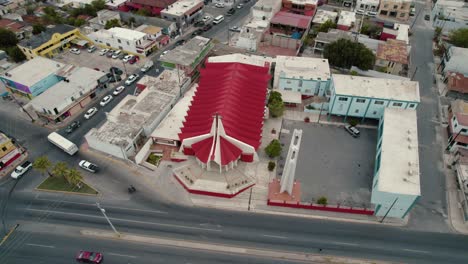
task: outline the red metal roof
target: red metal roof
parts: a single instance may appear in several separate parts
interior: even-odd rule
[[[307,29],[312,21],[312,17],[303,15],[280,11],[271,19],[270,23],[274,24],[278,24],[292,26],[300,28]]]
[[[215,114],[220,114],[226,135],[253,147],[256,151],[260,145],[262,132],[264,109],[268,83],[270,79],[269,68],[237,63],[206,63],[206,67],[200,70],[200,79],[199,86],[194,96],[179,135],[180,140],[210,133]],[[214,159],[214,155],[209,157],[211,151],[216,144],[220,145],[221,164],[225,165],[239,158],[242,153],[241,149],[220,134],[219,141],[213,140],[214,135],[193,144],[192,148],[199,161],[206,162]]]

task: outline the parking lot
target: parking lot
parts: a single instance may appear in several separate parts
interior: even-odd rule
[[[106,56],[100,56],[98,52],[102,49],[98,49],[92,53],[88,53],[86,49],[81,49],[79,54],[74,54],[69,51],[66,51],[56,56],[54,59],[60,62],[94,69],[98,69],[102,71],[109,72],[110,67],[114,66],[119,68],[123,71],[129,74],[142,67],[147,59],[144,57],[140,57],[140,60],[134,64],[125,63],[120,59],[116,59],[110,58]],[[123,75],[122,77],[124,78],[127,76]]]
[[[354,138],[341,126],[314,124],[288,120],[284,120],[283,129],[288,130],[289,133],[282,131],[280,139],[282,144],[284,144],[278,169],[278,176],[280,178],[294,128],[303,130],[302,140],[299,153],[295,179],[301,183],[301,200],[305,202],[316,202],[318,198],[323,196],[327,198],[328,204],[361,207],[370,207],[371,188],[376,150],[377,129],[359,129],[361,134],[359,138]]]

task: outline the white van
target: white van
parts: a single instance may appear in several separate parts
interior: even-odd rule
[[[224,16],[222,15],[220,15],[216,17],[213,21],[214,24],[218,24],[222,22],[224,20]]]

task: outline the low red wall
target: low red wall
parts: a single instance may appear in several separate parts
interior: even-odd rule
[[[315,210],[329,211],[334,212],[347,213],[367,215],[374,215],[374,210],[370,210],[365,208],[358,208],[346,207],[323,205],[316,205],[308,203],[295,202],[277,201],[273,201],[269,199],[268,198],[267,205],[272,206],[276,206],[294,208],[306,209]]]
[[[22,154],[18,153],[9,160],[5,163],[4,163],[3,167],[0,167],[0,171],[1,170],[5,168],[10,164],[15,161],[15,160],[21,156],[21,155]]]
[[[219,193],[206,191],[196,190],[189,189],[176,175],[173,175],[174,177],[184,188],[186,190],[190,193],[199,195],[203,195],[216,197],[223,198],[230,198],[234,197],[240,193],[250,188],[256,184],[253,184],[242,189],[236,193],[232,194]]]

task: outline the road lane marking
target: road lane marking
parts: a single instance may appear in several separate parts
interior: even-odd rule
[[[196,227],[186,226],[180,225],[151,222],[142,221],[126,219],[116,218],[109,217],[109,219],[118,221],[129,222],[154,225],[181,228],[199,230],[218,232],[222,232],[223,231],[219,229],[215,229]],[[25,209],[31,211],[35,211],[47,213],[54,213],[67,215],[71,215],[87,217],[103,219],[105,218],[102,216],[91,215],[85,214],[66,212],[48,210],[34,209]]]
[[[105,205],[106,210],[108,208],[121,209],[128,210],[139,211],[155,213],[164,214],[168,214],[168,212],[156,210],[134,209],[136,208],[119,207],[109,206]],[[94,207],[96,206],[96,204],[92,204],[76,202],[66,201],[61,201],[59,202],[64,203],[75,204],[84,205]],[[36,200],[40,200],[54,202],[58,202],[60,201],[59,200],[46,199],[42,198],[35,198]]]
[[[282,236],[270,235],[266,235],[264,234],[261,236],[273,238],[283,239],[287,239],[287,237]]]
[[[36,244],[29,243],[25,245],[38,247],[51,248],[55,248],[55,246],[46,245]]]
[[[123,254],[111,253],[106,253],[109,255],[119,256],[124,257],[132,258],[136,258],[136,256],[127,255]]]
[[[356,246],[360,245],[355,243],[339,242],[333,241],[330,243],[338,245],[352,246]]]
[[[430,252],[421,250],[408,249],[404,249],[402,250],[410,252],[421,253],[427,254]]]

